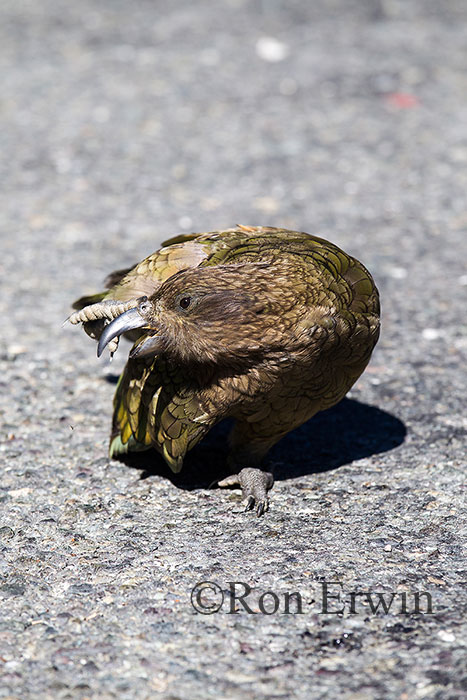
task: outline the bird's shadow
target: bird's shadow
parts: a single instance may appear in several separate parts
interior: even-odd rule
[[[266,464],[272,463],[275,480],[282,480],[335,469],[356,460],[393,449],[404,441],[407,427],[397,417],[373,406],[346,398],[334,407],[320,413],[282,439],[269,453]],[[165,476],[180,488],[188,490],[208,487],[229,473],[226,463],[227,439],[233,421],[225,420],[213,428],[198,446],[188,453],[181,473],[174,475],[155,450],[124,455],[119,458],[129,466],[142,471],[141,479],[156,475]]]

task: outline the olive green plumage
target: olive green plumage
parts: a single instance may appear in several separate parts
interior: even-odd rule
[[[379,334],[379,296],[372,277],[362,264],[325,239],[284,229],[239,226],[230,230],[182,236],[167,241],[162,248],[132,268],[114,273],[107,279],[108,290],[92,297],[85,297],[75,302],[72,323],[82,322],[89,335],[98,339],[106,325],[114,319],[132,318],[129,326],[115,320],[116,336],[127,330],[135,343],[116,390],[110,452],[114,456],[127,451],[156,447],[174,472],[181,470],[184,456],[216,422],[228,416],[237,419],[230,441],[230,460],[236,467],[256,467],[277,440],[321,410],[336,404],[364,371]]]

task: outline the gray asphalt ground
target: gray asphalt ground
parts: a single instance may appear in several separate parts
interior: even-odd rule
[[[467,6],[463,0],[3,0],[0,10],[1,284],[0,698],[466,698]],[[152,454],[135,463],[109,462],[106,453],[115,378],[127,350],[120,351],[112,365],[96,359],[95,344],[77,329],[61,326],[75,297],[97,291],[108,272],[141,259],[172,234],[225,228],[236,224],[287,226],[329,238],[365,262],[383,295],[383,334],[367,371],[343,403],[290,435],[271,454],[277,477],[269,513],[261,519],[241,511],[239,492],[207,488],[215,472],[224,473],[225,428],[213,433],[193,454],[177,481]],[[199,581],[220,587],[198,596],[201,605],[213,607],[197,613],[189,593]],[[374,609],[379,592],[393,605]]]

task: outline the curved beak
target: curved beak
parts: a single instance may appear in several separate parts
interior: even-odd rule
[[[108,325],[104,329],[99,339],[97,351],[97,356],[100,357],[104,349],[113,338],[118,337],[124,333],[138,328],[142,328],[148,325],[146,320],[142,317],[136,308],[132,308],[118,316]]]

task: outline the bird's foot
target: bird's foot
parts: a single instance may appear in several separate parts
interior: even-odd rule
[[[129,301],[123,302],[115,300],[104,300],[87,306],[74,312],[68,317],[67,321],[74,325],[104,319],[109,322],[113,321],[116,317],[128,310],[137,306],[139,299],[136,298]]]
[[[85,331],[92,338],[98,340],[100,337],[105,327],[121,314],[137,305],[139,299],[135,299],[125,302],[114,300],[105,300],[86,306],[70,315],[67,321],[74,325],[82,323]],[[119,338],[116,337],[109,342],[108,346],[111,357],[117,351]]]
[[[239,473],[227,477],[218,482],[219,487],[227,487],[239,484],[242,489],[242,493],[246,512],[255,508],[258,517],[268,510],[269,504],[267,493],[272,487],[274,482],[273,476],[270,472],[266,472],[256,468],[244,468]]]

